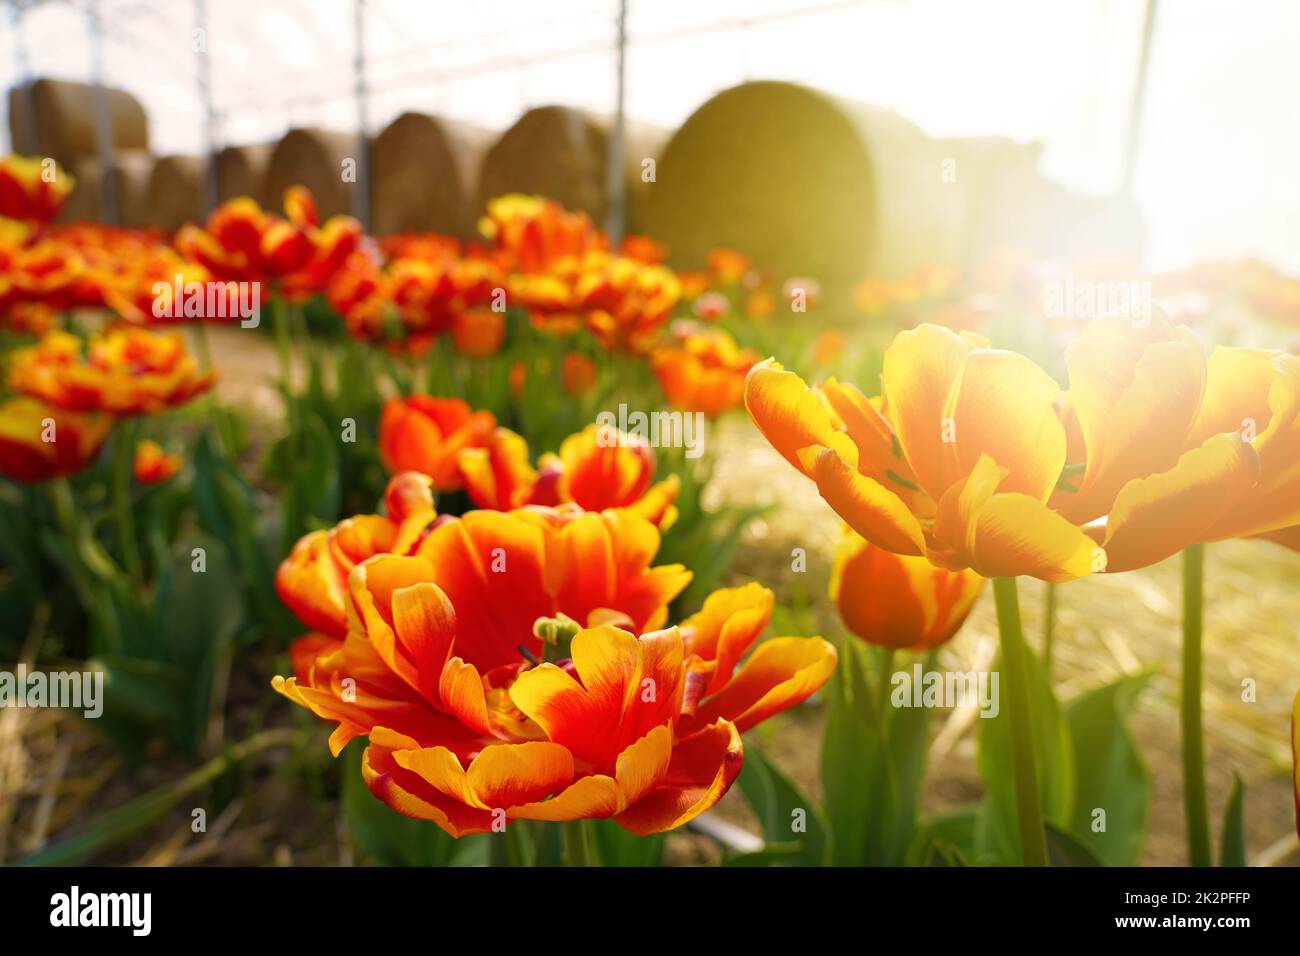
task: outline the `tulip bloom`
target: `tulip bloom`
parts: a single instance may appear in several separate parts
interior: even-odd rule
[[[9,384],[16,390],[71,411],[103,411],[118,415],[154,414],[185,403],[210,389],[216,380],[213,372],[201,373],[179,334],[157,334],[138,327],[121,326],[91,340],[84,353],[81,341],[74,335],[55,329],[36,344],[13,352]]]
[[[488,201],[486,214],[479,222],[480,232],[495,244],[520,273],[544,272],[560,261],[580,258],[589,252],[605,250],[607,242],[585,214],[568,212],[560,203],[537,196],[509,194]]]
[[[651,364],[667,399],[675,406],[690,411],[699,411],[712,418],[743,403],[746,373],[759,361],[759,355],[749,349],[741,349],[729,334],[719,329],[691,330],[688,326],[686,331],[678,336],[680,343],[677,347],[663,346],[652,352]]]
[[[75,179],[56,166],[48,167],[42,158],[10,155],[0,162],[0,216],[16,220],[47,222],[54,218],[67,199],[75,184]]]
[[[835,556],[829,592],[848,630],[870,644],[894,650],[925,651],[951,640],[965,621],[984,587],[984,579],[970,569],[951,571],[931,565],[924,557],[894,554],[867,541],[846,526]]]
[[[986,577],[1032,576],[1062,582],[1101,569],[1105,555],[1084,532],[1046,505],[1066,464],[1067,436],[1056,410],[1061,388],[1040,368],[1022,355],[986,347],[982,342],[931,324],[899,334],[884,356],[882,397],[873,401],[851,385],[828,381],[820,394],[770,360],[755,366],[746,379],[745,400],[751,416],[770,443],[794,466],[815,482],[823,498],[858,534],[881,547],[900,554],[925,555],[932,564],[952,570],[971,568]]]
[[[151,440],[144,440],[136,444],[132,466],[133,475],[137,483],[144,485],[150,485],[167,481],[177,474],[182,464],[180,456],[166,452],[158,443]]]
[[[655,469],[654,453],[644,441],[591,424],[584,431],[565,438],[558,455],[543,455],[536,469],[530,464],[527,442],[521,435],[499,427],[486,447],[467,449],[460,453],[459,466],[466,490],[477,506],[497,510],[509,510],[527,505],[553,505],[572,502],[587,511],[599,511],[609,508],[625,508],[651,521],[663,530],[676,518],[675,500],[681,483],[675,474],[652,486]]]
[[[597,369],[591,358],[579,352],[570,352],[565,355],[562,364],[562,374],[565,393],[571,396],[581,396],[591,391],[595,386],[597,379]]]
[[[337,726],[329,741],[334,754],[357,736],[369,736],[361,771],[373,795],[407,816],[430,820],[454,836],[500,829],[510,821],[611,818],[633,833],[644,835],[678,827],[718,802],[739,773],[743,754],[739,732],[812,694],[834,668],[834,650],[821,639],[775,639],[764,644],[733,674],[734,664],[767,622],[771,594],[754,591],[714,599],[689,627],[664,629],[666,606],[691,577],[681,566],[650,567],[659,536],[651,524],[624,511],[588,512],[526,508],[511,513],[475,512],[440,522],[410,556],[381,555],[362,562],[348,574],[348,633],[341,639],[310,635],[294,648],[295,677],[273,681],[276,690]],[[561,634],[572,639],[556,662],[534,663],[545,651],[537,634]]]
[[[495,428],[495,418],[486,411],[473,411],[463,400],[416,395],[405,398],[394,397],[387,400],[381,412],[379,450],[385,467],[391,472],[416,471],[430,476],[439,490],[454,490],[462,487],[457,458],[463,449],[486,446]]]
[[[0,406],[0,474],[21,482],[39,482],[70,476],[82,470],[94,461],[113,424],[111,415],[81,414],[53,407],[29,397],[17,396],[5,400]]]
[[[453,321],[451,331],[452,339],[457,351],[463,355],[474,358],[485,358],[496,354],[504,343],[506,330],[505,318],[503,314],[484,308],[477,308],[459,314]]]
[[[379,554],[406,555],[420,542],[435,518],[432,482],[427,476],[414,472],[403,472],[390,478],[385,495],[386,515],[360,515],[343,521],[331,529],[312,532],[300,539],[276,572],[276,589],[281,599],[305,625],[331,638],[341,640],[347,632],[347,581],[351,570],[365,560]]]
[[[1216,348],[1206,363],[1204,394],[1181,438],[1179,455],[1170,467],[1150,474],[1138,471],[1117,492],[1103,528],[1096,529],[1110,557],[1110,569],[1120,571],[1150,565],[1190,545],[1234,537],[1265,535],[1300,523],[1300,357],[1278,352],[1235,348]],[[1148,440],[1157,444],[1164,440],[1153,434]]]

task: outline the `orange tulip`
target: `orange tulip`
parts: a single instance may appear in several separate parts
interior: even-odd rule
[[[476,512],[442,521],[409,557],[379,555],[356,566],[348,576],[348,633],[341,639],[308,636],[294,653],[296,675],[272,682],[279,692],[337,726],[329,741],[335,753],[356,736],[369,736],[361,772],[373,794],[404,815],[433,821],[452,836],[502,829],[509,821],[611,818],[633,833],[648,834],[678,827],[718,802],[740,771],[743,752],[739,732],[805,698],[824,682],[834,665],[834,651],[821,639],[778,638],[763,644],[733,676],[733,665],[765,625],[771,592],[716,597],[698,623],[663,630],[667,604],[691,577],[681,566],[649,567],[660,540],[652,524],[623,511],[587,512],[527,508],[510,513]],[[538,633],[568,645],[544,644]],[[557,662],[534,663],[544,652]]]
[[[276,572],[276,589],[281,599],[305,625],[334,639],[342,639],[347,631],[347,582],[351,570],[365,560],[379,554],[406,555],[419,543],[436,517],[431,481],[427,476],[414,472],[403,472],[391,477],[385,493],[386,515],[360,515],[344,520],[331,529],[312,532],[300,539]]]
[[[1157,562],[1192,544],[1233,537],[1269,535],[1300,522],[1300,357],[1260,350],[1218,347],[1207,359],[1198,341],[1186,329],[1173,326],[1158,308],[1136,320],[1116,315],[1093,320],[1066,353],[1071,385],[1062,410],[1073,464],[1061,481],[1051,505],[1076,522],[1093,522],[1088,528],[1105,547],[1110,571],[1130,570]]]
[[[560,503],[554,487],[556,475],[550,474],[544,482],[530,462],[527,442],[522,436],[499,426],[484,446],[463,449],[458,455],[458,467],[465,490],[477,507],[495,510],[511,510],[530,504],[552,505]]]
[[[12,389],[73,411],[104,411],[118,415],[153,414],[185,403],[209,389],[216,379],[213,372],[201,373],[179,334],[157,334],[138,327],[119,326],[90,341],[86,349],[75,335],[57,330],[49,332],[36,344],[13,352],[9,378]]]
[[[813,354],[813,361],[819,365],[830,365],[838,359],[843,351],[845,343],[845,337],[842,331],[830,329],[820,333],[814,343]]]
[[[612,434],[599,425],[590,425],[582,432],[569,436],[561,445],[559,455],[543,455],[536,469],[529,462],[527,442],[518,434],[499,427],[488,446],[461,451],[459,465],[466,490],[477,506],[504,511],[528,505],[553,505],[571,502],[587,512],[623,507],[662,528],[670,526],[676,516],[675,500],[681,483],[675,474],[652,486],[655,464],[654,453],[644,442],[622,433]]]
[[[458,314],[453,321],[451,335],[457,351],[466,356],[476,358],[490,357],[498,352],[504,342],[506,329],[505,316],[490,309],[478,308]]]
[[[576,352],[570,352],[565,355],[562,365],[562,371],[565,393],[572,396],[580,396],[589,392],[595,387],[597,376],[597,370],[594,361],[586,355]]]
[[[707,257],[707,268],[713,279],[722,284],[737,284],[751,271],[752,264],[749,258],[734,250],[720,247],[711,250]]]
[[[1061,389],[1046,373],[1023,355],[988,348],[981,342],[931,324],[898,335],[884,356],[882,397],[874,402],[852,386],[829,380],[821,393],[810,390],[801,379],[769,360],[754,367],[746,380],[745,401],[752,418],[773,446],[794,466],[815,482],[823,498],[852,528],[872,543],[896,553],[927,556],[931,563],[954,571],[969,567],[987,577],[1029,575],[1061,582],[1101,569],[1105,555],[1084,532],[1046,505],[1066,464],[1066,432],[1055,410]]]
[[[407,398],[394,397],[387,400],[381,413],[379,451],[386,468],[391,472],[416,471],[430,476],[439,490],[455,490],[461,486],[457,459],[462,449],[486,446],[495,428],[495,418],[487,411],[473,411],[463,400],[415,395]]]
[[[65,172],[54,163],[40,158],[10,155],[0,162],[0,215],[9,219],[46,222],[54,218],[75,186],[75,179]]]
[[[0,474],[17,481],[37,482],[74,475],[94,461],[113,424],[111,415],[83,414],[52,407],[30,397],[18,396],[7,399],[0,406]]]
[[[512,263],[517,270],[524,273],[542,272],[562,261],[580,258],[589,252],[604,250],[607,242],[585,214],[568,212],[559,203],[536,196],[509,194],[488,201],[486,215],[479,221],[479,229]]]
[[[896,650],[924,651],[939,646],[953,637],[967,618],[984,585],[984,579],[970,569],[951,571],[933,566],[925,557],[896,554],[874,545],[846,527],[835,555],[829,593],[849,631],[871,644]]]
[[[182,462],[179,456],[167,452],[157,443],[151,440],[137,442],[133,458],[133,474],[137,483],[144,485],[157,484],[168,480],[175,476],[181,467]]]
[[[740,405],[743,401],[745,377],[759,359],[759,355],[749,349],[741,349],[730,335],[721,329],[691,331],[688,325],[678,346],[661,346],[651,354],[651,364],[667,399],[676,407],[689,411],[700,411],[711,418]]]

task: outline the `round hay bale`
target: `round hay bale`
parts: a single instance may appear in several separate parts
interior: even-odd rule
[[[150,197],[149,185],[155,158],[145,150],[120,150],[114,155],[112,174],[117,216],[114,224],[131,228],[145,228],[155,224]],[[105,206],[103,195],[103,168],[97,156],[81,156],[69,162],[69,168],[76,180],[76,185],[59,217],[60,221],[108,221],[109,211]]]
[[[264,206],[268,205],[264,181],[275,144],[257,144],[242,146],[227,146],[217,154],[218,200],[222,202],[249,195]]]
[[[174,155],[159,158],[153,167],[148,186],[153,224],[168,232],[174,232],[186,223],[202,221],[203,215],[203,184],[206,173],[206,161],[204,157],[184,155]]]
[[[607,150],[610,125],[607,119],[569,107],[549,106],[530,109],[494,143],[485,156],[479,174],[475,204],[476,214],[482,211],[490,199],[508,193],[537,194],[556,200],[570,210],[586,212],[597,225],[604,226],[608,208]],[[636,194],[645,188],[640,175],[642,160],[655,157],[667,134],[657,127],[625,122],[623,147],[624,173],[628,186],[628,229],[635,232],[641,227],[636,214],[642,205]]]
[[[343,175],[345,161],[351,160],[351,166],[355,174],[358,146],[357,135],[317,129],[292,129],[276,144],[270,159],[265,180],[266,204],[273,209],[280,208],[285,190],[294,185],[306,186],[316,199],[322,218],[352,213],[355,182],[344,182]]]
[[[407,112],[397,117],[375,139],[371,153],[371,212],[373,232],[380,236],[409,231],[430,231],[463,237],[472,235],[479,211],[474,207],[473,196],[476,173],[492,137],[487,130],[423,113]]]
[[[27,89],[11,89],[9,98],[11,139],[16,152],[31,155],[49,156],[66,165],[78,157],[98,153],[96,88],[93,84],[51,79],[38,79]],[[142,105],[134,96],[121,89],[104,88],[112,129],[112,144],[115,149],[146,150],[149,145],[147,116]],[[35,108],[35,124],[30,122],[29,106]],[[38,138],[32,143],[27,131],[34,130]]]
[[[954,263],[961,248],[962,205],[959,182],[946,181],[943,152],[915,126],[888,110],[840,100],[796,84],[766,81],[747,83],[721,92],[702,105],[669,140],[658,163],[654,182],[637,217],[645,231],[667,245],[674,265],[698,269],[713,246],[733,247],[779,277],[811,276],[819,280],[828,302],[847,303],[853,285],[869,275],[898,276],[926,263]]]

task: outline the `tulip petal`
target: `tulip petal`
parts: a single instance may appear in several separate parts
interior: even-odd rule
[[[362,776],[373,795],[398,812],[411,818],[431,820],[452,837],[490,831],[493,821],[492,812],[467,805],[442,793],[418,775],[400,766],[394,758],[393,751],[373,744],[364,751],[362,762]]]
[[[940,326],[925,324],[897,335],[885,353],[882,370],[882,392],[904,454],[920,484],[937,501],[955,478],[954,447],[944,441],[945,419],[952,415],[952,403],[968,353],[968,345],[960,336]],[[855,526],[870,541],[871,536]]]
[[[801,702],[822,686],[836,667],[837,653],[833,646],[819,637],[775,637],[762,642],[720,691],[700,703],[694,716],[685,715],[678,722],[679,734],[689,734],[720,719],[732,722],[742,733],[769,717]]]
[[[1124,571],[1151,565],[1194,543],[1207,540],[1216,521],[1234,504],[1252,492],[1259,475],[1259,460],[1254,448],[1239,435],[1218,433],[1201,446],[1185,453],[1171,470],[1129,483],[1121,490],[1107,520],[1105,540],[1108,571]]]
[[[490,735],[495,732],[490,720],[485,691],[480,673],[473,665],[465,662],[460,657],[452,657],[446,664],[440,676],[438,688],[438,696],[444,708],[468,727],[482,734]]]
[[[418,689],[427,699],[437,700],[436,690],[449,656],[456,631],[455,611],[446,596],[435,583],[423,582],[393,592],[392,611],[396,637],[415,666],[418,679]]]
[[[799,376],[784,369],[771,358],[754,366],[747,375],[745,385],[745,403],[751,417],[770,444],[796,468],[803,470],[798,453],[800,449],[813,445],[831,446],[836,431],[827,405]]]
[[[737,664],[767,626],[774,604],[774,593],[756,582],[752,582],[742,587],[716,590],[706,598],[700,612],[687,619],[681,626],[687,655],[701,659],[691,668],[709,675],[709,681],[703,693],[712,693],[730,678]]]
[[[814,480],[822,497],[835,512],[858,533],[888,550],[903,554],[919,555],[925,553],[925,536],[920,522],[897,495],[873,479],[862,475],[832,448],[821,446],[804,448],[798,457],[806,463],[805,471]]]
[[[675,747],[666,773],[648,793],[615,817],[616,822],[632,833],[643,836],[679,827],[715,805],[727,791],[743,765],[743,747],[737,727],[724,720],[719,721],[684,740]]]
[[[441,747],[395,751],[393,755],[398,766],[411,771],[448,796],[468,805],[490,810],[499,810],[540,800],[568,785],[574,776],[573,756],[561,745],[543,741],[531,741],[517,744],[494,744],[484,748],[465,770],[451,751]]]

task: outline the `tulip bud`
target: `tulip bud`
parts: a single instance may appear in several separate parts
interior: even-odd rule
[[[969,614],[985,580],[972,570],[951,571],[931,565],[925,557],[900,555],[878,548],[846,527],[836,554],[829,590],[847,629],[870,644],[897,650],[926,650],[942,644],[955,635]]]

